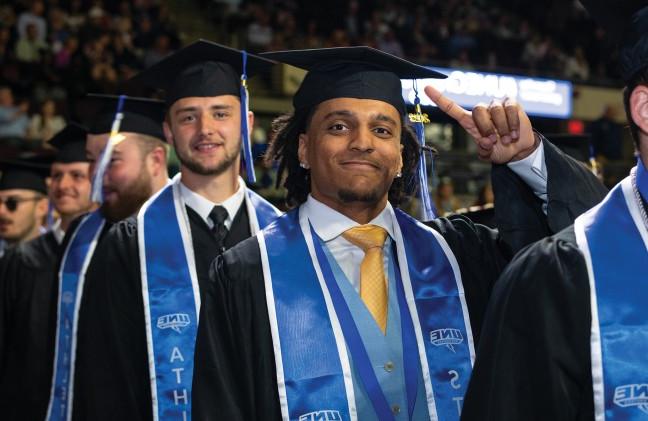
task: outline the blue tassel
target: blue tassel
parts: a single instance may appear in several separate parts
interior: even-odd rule
[[[416,81],[415,79],[413,83],[415,96],[414,100],[415,110],[418,117],[414,123],[415,131],[421,147],[418,169],[419,187],[419,193],[422,209],[422,218],[426,221],[434,219],[437,217],[437,212],[430,196],[428,184],[428,178],[425,153],[424,147],[426,142],[425,139],[423,116],[421,110]],[[432,170],[434,173],[434,167],[432,166]],[[434,164],[434,158],[431,163]]]
[[[240,92],[241,106],[241,133],[243,153],[244,163],[246,170],[247,181],[250,183],[256,183],[256,178],[254,168],[254,162],[252,154],[250,130],[248,126],[249,100],[248,102],[249,95],[247,87],[247,74],[246,70],[247,62],[247,53],[243,49],[242,53],[243,61]]]
[[[54,206],[52,200],[50,199],[48,203],[48,208],[46,221],[47,229],[51,230],[55,222],[54,217]]]
[[[594,175],[598,177],[601,171],[598,164],[594,151],[593,145],[590,141],[589,148],[589,161],[591,169],[591,171]]]
[[[125,95],[120,95],[118,101],[115,117],[112,124],[110,136],[108,141],[102,152],[93,178],[91,199],[92,201],[100,204],[104,202],[103,193],[103,178],[110,162],[114,146],[122,140],[119,135],[120,126],[124,116],[123,113],[123,108],[125,100]]]

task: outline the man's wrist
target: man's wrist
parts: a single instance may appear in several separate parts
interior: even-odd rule
[[[534,131],[533,130],[534,142],[532,146],[521,151],[514,155],[509,162],[514,162],[522,160],[528,157],[529,156],[537,149],[541,142],[540,136]]]

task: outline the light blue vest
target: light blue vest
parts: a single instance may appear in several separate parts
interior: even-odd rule
[[[383,248],[387,262],[388,286],[388,310],[386,334],[382,333],[360,296],[323,242],[322,246],[340,289],[356,323],[380,386],[392,409],[395,419],[404,421],[409,419],[408,413],[403,358],[403,353],[400,309],[396,293],[394,263],[392,248],[392,240],[388,238]],[[370,421],[379,420],[351,358],[354,391],[357,398],[358,419]],[[422,375],[419,364],[417,384],[417,395],[412,420],[425,420],[429,419]]]
[[[381,335],[368,313],[359,311],[365,307],[337,265],[332,265],[319,238],[314,232],[306,214],[300,214],[299,209],[289,212],[257,235],[260,251],[275,359],[282,418],[286,421],[393,419],[405,417],[414,419],[459,420],[459,408],[471,370],[474,352],[471,332],[459,268],[455,258],[442,236],[399,211],[387,208],[394,227],[394,246],[389,250],[390,296],[391,301],[387,337]],[[390,360],[393,364],[392,377],[384,367]],[[422,383],[426,394],[419,391]]]

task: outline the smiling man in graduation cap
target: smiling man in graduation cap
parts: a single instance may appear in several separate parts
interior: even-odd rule
[[[474,374],[466,398],[464,420],[526,420],[647,420],[648,416],[648,235],[648,54],[648,6],[644,0],[606,1],[581,1],[618,47],[621,73],[626,85],[624,93],[625,108],[638,155],[637,164],[626,178],[616,185],[599,205],[577,218],[574,225],[532,246],[516,257],[498,283],[484,322],[482,342],[478,351]]]
[[[95,251],[112,224],[136,212],[147,199],[165,185],[168,179],[165,142],[161,128],[164,112],[163,102],[143,98],[103,95],[89,95],[82,100],[81,118],[89,127],[84,146],[87,159],[90,163],[90,171],[93,175],[92,200],[100,203],[99,208],[75,220],[70,226],[64,240],[62,255],[56,275],[58,280],[55,297],[55,335],[52,355],[53,369],[47,372],[50,377],[51,386],[46,420],[66,420],[71,418],[76,353],[83,348],[83,338],[79,335],[84,318],[83,312],[86,307],[84,295],[88,290],[92,290],[92,281],[85,275],[103,256]]]
[[[43,419],[49,399],[52,361],[53,315],[56,309],[52,304],[52,297],[56,282],[55,274],[61,253],[63,237],[72,220],[91,209],[89,167],[85,151],[86,129],[72,122],[49,141],[56,149],[49,172],[50,178],[49,196],[53,208],[60,217],[48,232],[30,241],[22,243],[10,249],[0,261],[0,296],[4,297],[0,305],[0,331],[2,335],[0,346],[0,391],[3,397],[0,412],[9,419]]]
[[[273,65],[272,61],[206,41],[198,41],[173,54],[135,77],[133,81],[164,89],[167,108],[164,128],[166,139],[174,148],[181,164],[181,171],[168,186],[144,205],[137,218],[130,218],[112,229],[101,247],[104,263],[89,274],[97,288],[91,298],[95,302],[89,315],[87,349],[79,356],[78,409],[74,412],[85,419],[154,419],[183,420],[191,418],[193,358],[199,308],[211,261],[224,250],[251,236],[280,215],[275,208],[248,188],[240,176],[242,150],[249,150],[249,133],[254,116],[247,108],[246,77],[267,70]],[[253,171],[250,155],[245,153],[246,169]]]
[[[50,172],[50,182],[49,197],[53,207],[60,217],[54,224],[51,231],[57,243],[61,245],[65,233],[74,219],[90,210],[93,206],[90,195],[91,188],[90,169],[90,163],[86,153],[86,146],[87,128],[75,123],[70,123],[48,142],[56,149],[56,154],[53,160]]]
[[[288,191],[288,200],[298,206],[253,238],[226,252],[215,262],[211,287],[202,304],[196,355],[194,410],[199,419],[292,419],[379,420],[400,419],[458,420],[462,398],[469,379],[481,318],[491,287],[513,252],[494,231],[461,217],[433,220],[426,226],[396,209],[415,173],[420,144],[407,124],[400,78],[437,78],[443,76],[431,70],[367,47],[343,48],[269,53],[265,56],[309,70],[293,100],[294,114],[280,118],[270,146],[272,157],[279,160],[279,176]],[[430,88],[428,94],[478,140],[481,158],[500,164],[516,161],[515,171],[538,183],[551,202],[559,183],[551,180],[552,171],[559,167],[571,176],[574,184],[564,188],[587,189],[598,180],[535,135],[523,110],[511,102],[476,107],[471,114]],[[541,211],[542,202],[531,193],[533,205],[520,218],[538,218],[538,225],[552,218],[552,205],[547,218]],[[494,180],[496,196],[511,186],[501,179],[519,177],[504,165],[499,169],[509,173]],[[545,178],[535,179],[530,169],[534,160],[546,161]],[[572,202],[570,211],[584,211]],[[525,196],[512,198],[522,202]]]

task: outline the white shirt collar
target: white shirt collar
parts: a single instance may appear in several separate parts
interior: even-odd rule
[[[61,228],[61,219],[57,219],[53,225],[52,224],[51,230],[57,243],[61,244],[63,240],[65,235],[65,231]]]
[[[213,207],[218,205],[222,206],[227,210],[228,216],[225,222],[225,226],[229,229],[237,212],[245,199],[246,186],[243,180],[239,176],[239,186],[235,194],[231,196],[222,203],[214,203],[201,195],[191,190],[181,182],[179,183],[180,187],[180,195],[185,204],[195,211],[207,224],[211,229],[213,226],[213,222],[209,217],[210,212],[212,211]]]
[[[300,211],[305,213],[318,236],[325,242],[332,240],[338,237],[347,230],[360,225],[356,222],[321,202],[309,195],[306,202],[302,206]],[[394,239],[393,221],[391,217],[391,204],[388,202],[386,207],[369,223],[384,228],[392,239]]]

